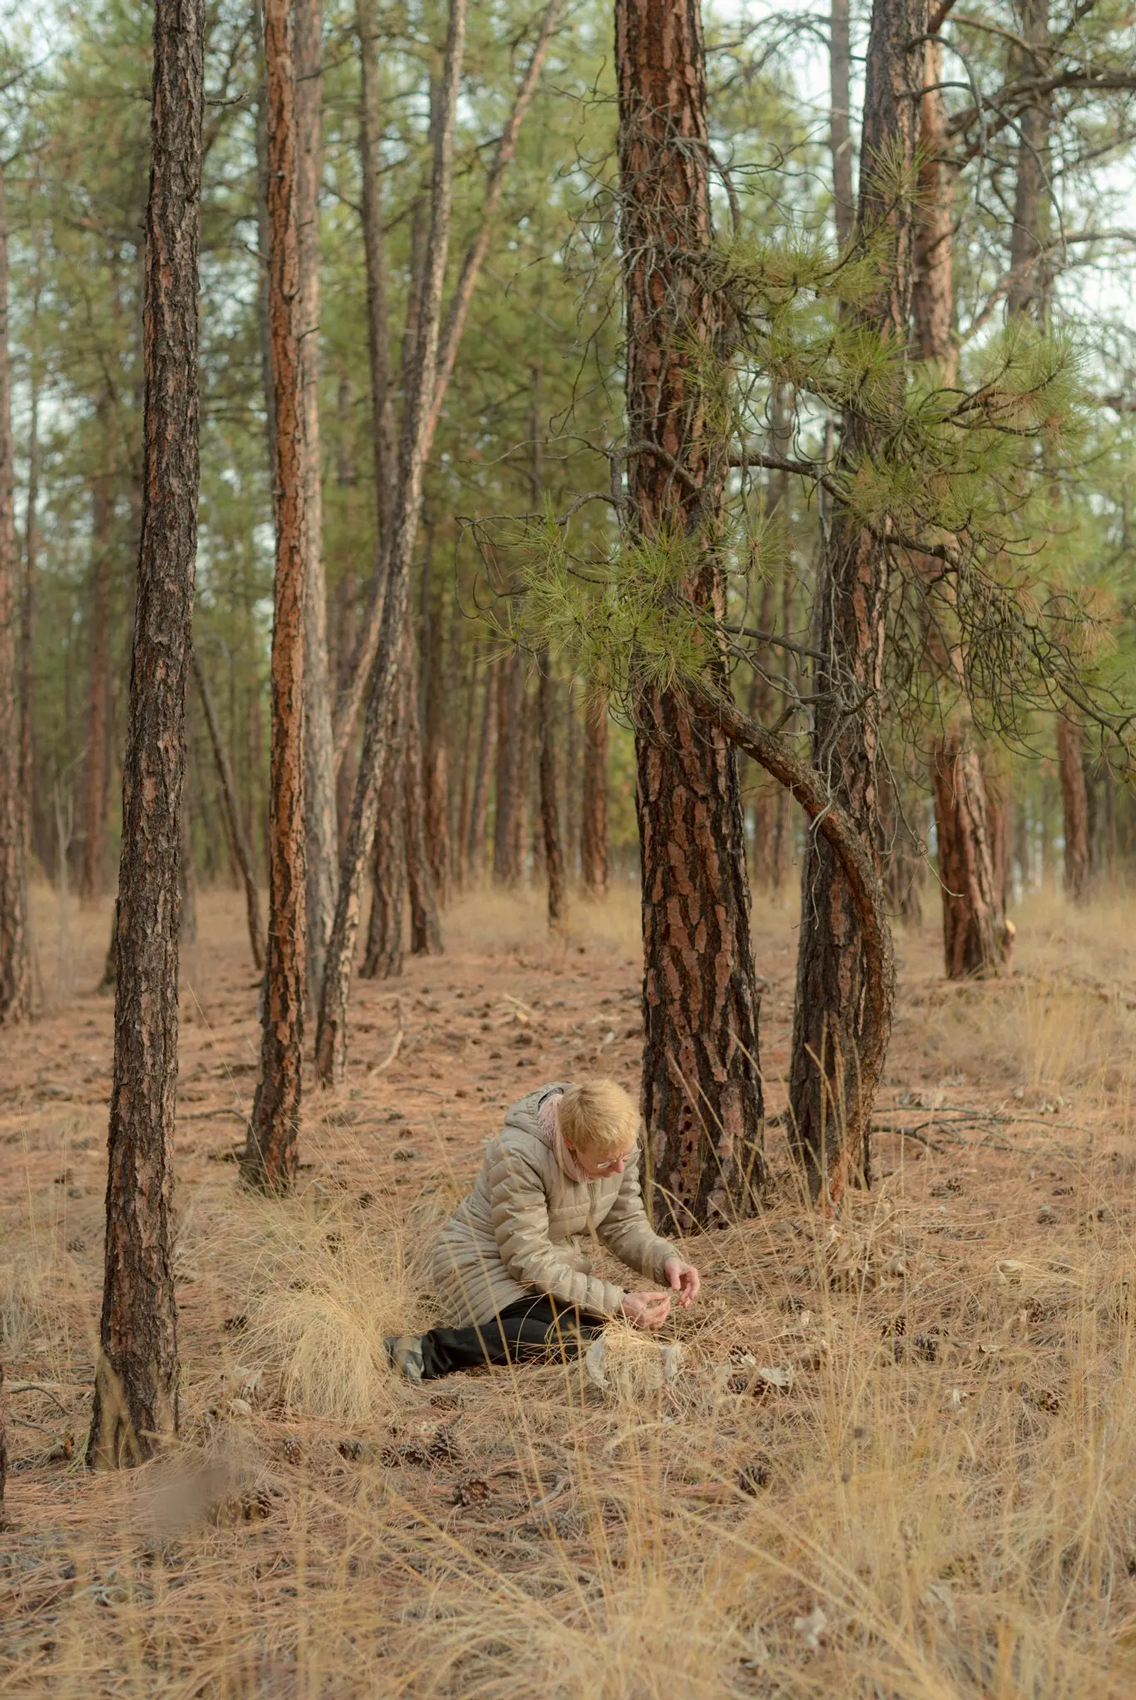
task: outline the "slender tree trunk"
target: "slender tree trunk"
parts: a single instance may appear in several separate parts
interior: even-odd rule
[[[140,1462],[178,1429],[177,1315],[172,1264],[171,1192],[178,1053],[178,960],[179,872],[185,760],[185,712],[197,536],[198,493],[198,232],[201,182],[205,15],[202,0],[156,0],[145,286],[143,506],[123,792],[123,842],[118,895],[118,946],[113,1077],[109,1122],[104,1283],[98,1364],[87,1453],[89,1464],[107,1467]]]
[[[589,897],[602,898],[607,892],[609,868],[608,819],[608,710],[606,698],[598,694],[588,696],[585,703],[581,817],[581,872],[584,889]]]
[[[853,191],[853,149],[850,118],[851,99],[850,88],[851,62],[849,0],[830,0],[830,96],[831,100],[830,143],[833,171],[833,207],[838,246],[843,250],[851,239],[855,221],[855,203]]]
[[[426,845],[432,882],[438,903],[444,907],[449,900],[452,877],[450,836],[449,753],[446,731],[447,719],[447,678],[441,593],[437,591],[432,596],[426,663],[423,740],[423,797]]]
[[[432,400],[452,195],[454,120],[463,54],[466,0],[449,0],[447,36],[442,76],[435,88],[430,228],[423,274],[422,303],[415,359],[407,387],[397,496],[394,511],[379,638],[369,690],[358,782],[341,870],[336,915],[328,951],[316,1043],[316,1062],[320,1079],[325,1085],[344,1076],[347,1052],[347,1015],[361,907],[363,875],[373,842],[379,783],[388,744],[393,695],[396,690],[409,591],[409,577],[419,517],[429,436],[429,410]]]
[[[755,787],[753,810],[753,874],[755,884],[767,891],[774,885],[776,871],[775,858],[776,819],[781,790],[762,771]],[[774,671],[776,656],[772,646],[764,644],[758,652],[758,668],[751,674],[750,715],[764,725],[774,718],[776,694],[773,684],[762,674]],[[785,460],[790,452],[790,422],[784,385],[774,385],[771,400],[770,453]],[[775,470],[769,476],[766,517],[771,532],[781,547],[788,493],[788,477],[783,471]],[[761,582],[757,624],[762,632],[774,633],[776,588],[772,574],[767,570]]]
[[[428,845],[422,774],[423,755],[419,716],[417,646],[408,621],[404,637],[404,685],[406,726],[403,769],[407,882],[410,911],[411,954],[437,955],[442,953],[443,945]]]
[[[465,892],[470,882],[470,830],[472,815],[474,772],[479,645],[473,645],[468,664],[468,680],[465,687],[466,693],[461,771],[461,783],[455,841],[456,860],[455,869],[455,885],[458,892]]]
[[[830,841],[811,832],[804,859],[796,1005],[790,1074],[790,1118],[793,1143],[805,1162],[814,1191],[829,1185],[829,1166],[843,1176],[849,1130],[859,1128],[866,1138],[871,1116],[862,1113],[863,1051],[866,1037],[862,919]],[[833,508],[816,601],[815,649],[825,658],[814,669],[813,767],[832,776],[832,792],[855,822],[871,855],[879,841],[877,761],[883,685],[882,663],[889,576],[888,549],[839,499]],[[911,201],[894,193],[895,172],[913,166],[928,17],[926,0],[875,0],[868,50],[861,163],[859,230],[885,240],[878,288],[850,314],[867,334],[883,338],[893,351],[895,407],[902,405],[902,354],[909,335],[914,221]],[[877,449],[884,427],[879,418],[847,409],[838,464],[843,474]]]
[[[197,891],[192,842],[192,822],[190,806],[190,768],[187,760],[181,812],[180,877],[179,894],[180,909],[179,928],[179,944],[192,944],[196,942],[198,929],[196,896]]]
[[[547,0],[534,48],[514,96],[513,107],[500,136],[476,233],[466,252],[444,321],[434,345],[433,364],[425,423],[424,453],[427,457],[441,413],[475,289],[492,236],[493,221],[515,151],[521,124],[536,87],[565,0]],[[383,612],[384,568],[381,561],[368,598],[348,692],[340,697],[335,720],[335,760],[342,759],[375,656]],[[373,22],[365,25],[360,11],[360,39],[374,39]],[[373,0],[361,0],[368,7]],[[364,61],[365,91],[367,73]]]
[[[396,437],[390,375],[390,339],[379,149],[381,134],[375,0],[358,0],[357,15],[361,68],[359,147],[362,188],[362,215],[367,291],[368,344],[372,403],[372,435],[379,543],[376,576],[381,576],[385,547],[389,539],[397,469]],[[353,671],[345,659],[339,699],[350,689]]]
[[[27,863],[29,838],[21,730],[17,634],[19,630],[18,559],[14,506],[13,445],[11,422],[11,382],[8,331],[8,230],[5,171],[0,161],[0,1026],[30,1019],[32,1000],[31,960],[28,931]]]
[[[494,734],[497,723],[497,701],[500,688],[503,662],[492,660],[486,669],[480,736],[478,742],[475,777],[471,797],[467,850],[470,883],[476,885],[483,878],[485,867],[489,796]]]
[[[403,973],[407,898],[407,863],[405,833],[406,820],[404,775],[405,727],[409,704],[407,690],[399,689],[393,709],[389,744],[384,768],[372,855],[372,903],[361,977],[383,979],[395,977]]]
[[[515,887],[522,877],[524,855],[525,713],[525,665],[522,651],[514,649],[507,663],[504,689],[499,691],[498,702],[496,794],[494,832],[494,879],[501,884]]]
[[[1088,799],[1084,770],[1081,730],[1078,724],[1066,715],[1057,718],[1057,747],[1064,819],[1064,885],[1066,894],[1075,902],[1083,901],[1088,895],[1091,871],[1089,838]]]
[[[86,738],[83,817],[83,857],[80,878],[80,899],[89,902],[102,893],[107,803],[111,649],[111,600],[115,495],[115,474],[113,464],[113,405],[108,394],[98,405],[99,427],[106,464],[93,483],[93,510]]]
[[[1019,120],[1015,201],[1010,248],[1010,285],[1007,295],[1007,317],[1028,316],[1044,327],[1047,322],[1053,275],[1047,254],[1050,225],[1050,134],[1052,123],[1052,94],[1040,92],[1035,102],[1025,107]],[[1020,38],[1025,44],[1015,55],[1015,69],[1022,80],[1044,79],[1049,70],[1049,0],[1018,0],[1014,9],[1020,18]]]
[[[752,1208],[762,1174],[763,1102],[758,1050],[758,996],[749,935],[749,894],[737,759],[720,729],[693,721],[682,698],[645,687],[636,710],[637,798],[642,876],[645,1039],[642,1090],[656,1213],[681,1229],[723,1220]],[[639,451],[627,462],[631,529],[646,540],[677,532],[703,547],[685,588],[692,600],[719,608],[725,593],[715,547],[727,479],[726,451],[712,422],[700,365],[720,358],[720,305],[706,286],[703,260],[711,246],[704,49],[699,0],[618,0],[615,7],[622,248],[627,348],[628,440],[660,449]]]
[[[322,164],[322,0],[294,0],[297,160],[296,208],[300,275],[300,358],[304,421],[304,519],[306,543],[304,629],[304,797],[306,840],[307,995],[317,1008],[324,958],[334,910],[337,840],[330,670],[328,657],[327,602],[323,545],[319,404],[320,273],[319,198]]]
[[[565,873],[556,778],[556,735],[555,692],[547,647],[539,657],[539,711],[540,739],[539,762],[540,808],[547,886],[548,925],[554,929],[562,924],[566,911]]]
[[[33,844],[44,845],[47,835],[38,831],[36,821],[34,683],[34,660],[39,538],[38,515],[40,461],[39,421],[40,377],[39,325],[43,259],[42,234],[36,230],[36,266],[32,292],[29,370],[29,416],[28,471],[23,584],[21,604],[21,786],[25,839],[25,870],[31,871]]]
[[[263,1004],[260,1073],[240,1171],[243,1184],[268,1193],[289,1191],[296,1173],[302,1081],[306,938],[303,749],[305,564],[308,558],[305,515],[306,478],[305,411],[300,345],[302,305],[297,218],[297,148],[291,0],[265,0],[271,342],[276,421],[274,495],[276,533],[271,708],[272,719],[269,815],[269,917]]]
[[[270,314],[270,247],[268,201],[268,112],[264,54],[264,0],[251,0],[252,25],[256,44],[257,90],[255,133],[257,165],[257,185],[256,200],[258,245],[257,304],[257,321],[265,412],[266,443],[269,477],[275,478],[275,397],[272,373],[272,356]]]
[[[216,707],[209,684],[196,652],[192,656],[193,669],[201,700],[218,779],[224,817],[227,824],[229,841],[239,869],[245,893],[249,940],[255,966],[259,972],[264,966],[265,950],[259,898],[252,852],[242,823],[231,764],[223,739]]]

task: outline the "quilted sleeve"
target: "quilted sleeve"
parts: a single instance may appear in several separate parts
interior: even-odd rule
[[[625,1264],[656,1282],[661,1283],[665,1280],[663,1266],[668,1258],[682,1256],[673,1244],[655,1234],[648,1221],[642,1201],[639,1170],[640,1156],[637,1150],[624,1169],[621,1185],[610,1210],[602,1221],[596,1223],[596,1231],[602,1242]]]
[[[487,1178],[490,1196],[492,1224],[501,1260],[512,1279],[563,1304],[601,1315],[617,1315],[624,1296],[623,1289],[572,1268],[558,1252],[549,1235],[547,1194],[539,1170],[519,1151],[498,1146],[489,1158]]]

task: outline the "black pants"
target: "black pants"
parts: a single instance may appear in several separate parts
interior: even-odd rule
[[[603,1319],[571,1307],[560,1305],[548,1297],[525,1298],[514,1302],[497,1315],[480,1324],[456,1329],[434,1328],[421,1337],[425,1380],[435,1379],[465,1368],[526,1362],[542,1358],[575,1359],[603,1329]]]

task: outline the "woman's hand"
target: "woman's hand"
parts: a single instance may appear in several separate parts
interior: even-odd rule
[[[688,1307],[698,1295],[700,1291],[700,1277],[696,1268],[676,1257],[670,1257],[665,1261],[663,1273],[668,1285],[676,1294],[675,1303],[684,1308]]]
[[[669,1294],[660,1292],[630,1292],[625,1295],[621,1305],[622,1314],[635,1327],[647,1330],[656,1330],[662,1327],[669,1315],[671,1300]]]

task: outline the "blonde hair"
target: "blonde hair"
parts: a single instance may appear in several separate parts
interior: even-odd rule
[[[601,1078],[581,1082],[568,1088],[557,1106],[558,1126],[565,1140],[583,1155],[604,1161],[629,1151],[637,1141],[640,1121],[638,1108],[627,1092],[613,1080]]]

